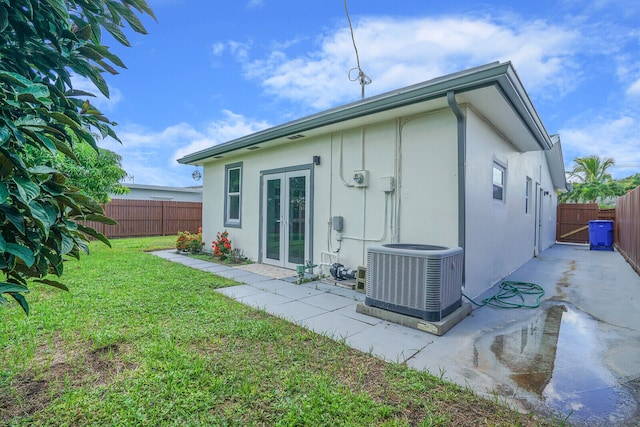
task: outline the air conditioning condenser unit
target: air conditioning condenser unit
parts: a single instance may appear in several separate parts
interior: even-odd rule
[[[462,248],[417,244],[409,244],[397,243],[368,248],[367,260],[365,305],[420,318],[427,321],[439,321],[461,306],[462,292],[463,254]]]

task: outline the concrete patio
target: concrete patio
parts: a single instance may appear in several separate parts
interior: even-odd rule
[[[355,312],[357,304],[364,301],[364,294],[318,281],[298,285],[291,283],[292,271],[254,264],[236,268],[194,259],[169,251],[154,252],[160,257],[238,281],[240,285],[217,290],[222,294],[345,343],[354,348],[377,356],[390,362],[404,363],[413,368],[427,371],[492,398],[497,397],[523,411],[534,410],[545,413],[553,413],[575,425],[640,425],[640,278],[617,252],[589,250],[588,245],[556,244],[523,266],[506,279],[539,284],[546,291],[541,304],[537,309],[503,309],[486,306],[474,309],[471,314],[443,336],[437,336]]]

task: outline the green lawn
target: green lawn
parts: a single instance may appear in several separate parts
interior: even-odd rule
[[[541,423],[432,376],[394,364],[390,364],[252,308],[246,307],[215,292],[216,288],[232,286],[234,282],[152,256],[144,250],[171,247],[176,239],[172,237],[114,240],[112,250],[99,243],[91,244],[91,255],[65,263],[64,282],[70,287],[70,293],[35,283],[28,297],[32,313],[27,317],[15,303],[0,308],[0,425],[117,425],[290,426],[519,425],[537,425]]]

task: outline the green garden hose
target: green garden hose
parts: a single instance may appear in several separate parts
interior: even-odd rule
[[[545,292],[541,286],[532,283],[513,281],[504,281],[499,286],[500,290],[494,295],[484,299],[480,304],[474,301],[463,293],[462,295],[474,304],[479,307],[487,305],[500,308],[536,308],[540,306],[540,301]],[[525,298],[529,295],[535,295],[536,299],[535,304],[527,304]]]

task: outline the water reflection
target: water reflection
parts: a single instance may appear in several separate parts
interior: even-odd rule
[[[521,324],[514,325],[493,335],[483,347],[491,353],[478,356],[478,369],[485,369],[493,374],[502,372],[515,383],[515,389],[528,391],[536,396],[541,404],[556,413],[570,415],[569,421],[574,424],[593,425],[609,425],[621,422],[635,413],[636,403],[630,392],[620,384],[617,378],[607,367],[603,360],[606,347],[601,338],[601,326],[598,321],[567,304],[549,306],[540,312],[540,316]],[[475,351],[482,354],[483,344],[479,342]]]

